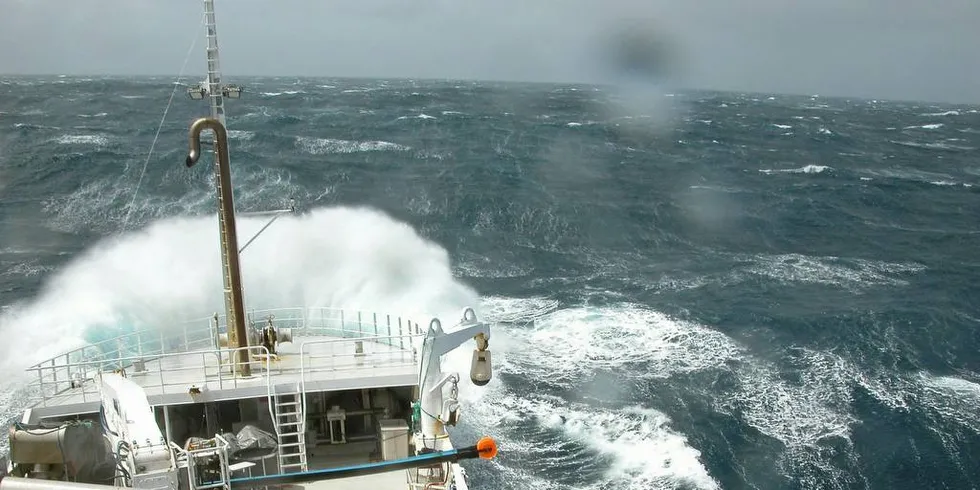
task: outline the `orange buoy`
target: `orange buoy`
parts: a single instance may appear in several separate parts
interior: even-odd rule
[[[476,446],[481,459],[491,459],[496,456],[498,449],[495,441],[491,437],[485,436],[479,440]]]

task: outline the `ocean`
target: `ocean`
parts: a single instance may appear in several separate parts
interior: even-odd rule
[[[298,212],[278,220],[242,254],[248,306],[353,306],[409,313],[424,324],[435,314],[448,326],[466,305],[486,319],[504,321],[492,331],[495,379],[486,387],[460,386],[465,408],[453,437],[462,443],[485,433],[499,439],[498,459],[465,463],[474,489],[844,488],[913,489],[980,487],[980,262],[976,252],[980,234],[980,114],[975,106],[763,94],[618,90],[610,87],[454,81],[282,78],[234,79],[247,87],[242,99],[227,101],[234,188],[239,212],[282,209],[295,199]],[[178,90],[149,157],[173,78],[0,77],[0,372],[7,382],[0,410],[7,418],[20,415],[26,365],[125,324],[158,325],[222,309],[212,166],[184,167],[189,123],[209,110]],[[240,240],[248,239],[268,218],[242,217]],[[452,359],[464,370],[469,350]]]

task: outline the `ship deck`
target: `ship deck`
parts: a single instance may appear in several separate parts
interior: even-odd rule
[[[259,345],[236,349],[219,347],[219,317],[212,317],[166,333],[159,331],[136,331],[65,353],[28,369],[36,372],[34,384],[39,397],[24,422],[32,423],[41,419],[98,412],[101,403],[98,382],[99,372],[120,370],[143,388],[151,405],[160,406],[270,396],[274,394],[414,385],[418,383],[417,347],[422,338],[418,324],[391,317],[329,309],[289,309],[253,313],[274,315],[270,321],[282,331],[291,334],[293,341],[279,345],[277,355],[270,356],[265,348]],[[236,373],[230,361],[235,352],[249,350],[251,376]]]
[[[354,490],[407,488],[408,479],[406,470],[394,471],[346,478],[303,483],[282,485],[280,488],[297,490],[301,489],[312,490]]]

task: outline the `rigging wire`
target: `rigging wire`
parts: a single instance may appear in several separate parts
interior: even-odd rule
[[[178,88],[185,69],[203,29],[205,22],[204,16],[202,16],[200,25],[185,56],[184,60],[176,80],[173,85],[173,89],[166,106],[155,134],[145,161],[141,171],[130,203],[122,225],[122,230],[125,230],[134,209],[135,202],[156,144]]]

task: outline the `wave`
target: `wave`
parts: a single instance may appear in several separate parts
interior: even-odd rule
[[[354,141],[335,139],[306,137],[300,136],[296,138],[296,145],[308,153],[315,155],[324,154],[340,154],[362,152],[387,151],[410,151],[411,147],[386,141]]]
[[[492,340],[504,361],[498,363],[501,381],[507,372],[520,379],[532,379],[556,385],[558,390],[576,393],[575,398],[603,400],[589,405],[539,394],[542,387],[531,393],[503,382],[476,395],[466,395],[481,402],[469,404],[488,428],[505,424],[508,417],[529,413],[547,427],[560,427],[568,436],[615,457],[598,489],[620,484],[632,488],[669,488],[691,485],[701,488],[718,488],[718,484],[707,470],[698,451],[685,435],[676,431],[667,415],[651,406],[635,406],[618,398],[628,396],[612,387],[590,381],[611,372],[626,385],[647,384],[654,379],[669,383],[687,383],[692,375],[716,377],[720,372],[733,374],[732,382],[710,394],[698,389],[715,409],[734,415],[753,428],[777,440],[788,449],[779,463],[802,475],[832,463],[829,455],[820,455],[819,446],[830,437],[849,441],[851,428],[856,420],[841,399],[843,377],[823,366],[813,366],[808,383],[794,384],[785,381],[777,367],[756,357],[730,337],[701,325],[676,319],[644,307],[627,303],[606,307],[567,307],[537,317],[527,327],[500,327]],[[491,311],[524,310],[523,299],[487,298]],[[461,357],[454,360],[461,369],[469,359]],[[539,300],[531,300],[531,310],[541,305]],[[518,446],[512,450],[532,451]],[[609,426],[605,421],[620,419]],[[624,441],[618,448],[613,441]]]
[[[268,97],[275,97],[283,95],[294,95],[304,93],[303,91],[291,90],[279,92],[262,92],[261,95]]]
[[[959,116],[960,112],[956,110],[950,110],[948,111],[931,113],[927,113],[919,114],[919,116],[928,117],[932,117],[955,116]]]
[[[93,145],[104,146],[108,144],[109,140],[105,135],[63,135],[55,139],[57,143],[65,145]]]
[[[296,306],[333,306],[403,315],[424,324],[433,316],[448,317],[447,326],[464,306],[478,306],[474,291],[453,279],[447,251],[419,236],[411,227],[370,208],[319,208],[303,215],[281,217],[270,230],[252,243],[243,255],[243,275],[249,308]],[[41,294],[31,302],[17,306],[0,317],[0,332],[12,328],[25,334],[3,354],[4,374],[11,375],[11,370],[80,345],[93,329],[111,328],[121,323],[166,329],[185,320],[206,317],[222,308],[222,291],[217,235],[216,217],[162,219],[141,230],[103,240],[47,278]],[[268,220],[256,217],[239,217],[239,235],[253,236]],[[282,277],[289,277],[289,287],[282,287]]]
[[[890,143],[902,146],[922,149],[952,152],[973,151],[977,149],[976,147],[970,147],[939,142],[935,142],[925,143],[909,141],[901,141],[889,140]]]
[[[818,174],[826,172],[832,172],[834,169],[828,166],[810,164],[803,167],[788,169],[760,169],[759,172],[768,175],[782,173],[807,174]]]
[[[438,119],[434,116],[431,116],[424,113],[419,114],[414,116],[399,116],[396,120],[418,119],[423,120],[431,120]]]

